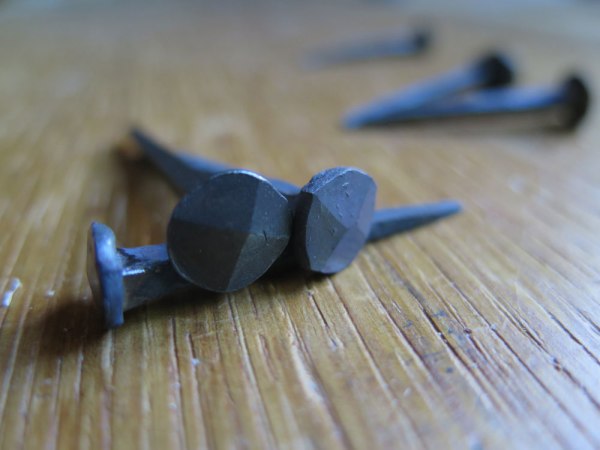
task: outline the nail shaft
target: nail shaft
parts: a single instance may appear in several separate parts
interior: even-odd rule
[[[499,54],[489,54],[469,65],[460,67],[430,79],[420,82],[350,111],[343,120],[343,125],[347,128],[360,128],[365,126],[389,123],[392,118],[398,115],[405,115],[417,109],[433,103],[442,99],[451,97],[469,90],[506,85],[513,81],[514,75],[512,64],[506,56]]]
[[[314,52],[307,59],[307,65],[311,68],[322,68],[333,65],[344,64],[387,58],[405,57],[419,54],[428,48],[431,40],[431,36],[430,32],[423,30],[397,36],[390,36],[373,39],[354,42]]]
[[[134,128],[131,132],[132,137],[138,145],[144,156],[150,160],[155,168],[159,170],[170,184],[181,194],[187,193],[199,184],[206,181],[216,173],[234,169],[233,167],[198,156],[193,156],[182,153],[175,154],[140,130]],[[280,179],[268,178],[274,187],[284,195],[290,197],[298,194],[301,189]]]
[[[368,240],[371,242],[414,229],[457,213],[461,211],[461,204],[455,201],[443,201],[439,202],[417,205],[408,205],[396,208],[388,208],[375,211]]]
[[[558,112],[556,125],[566,128],[574,127],[585,115],[588,103],[588,96],[587,89],[582,80],[573,76],[557,87],[505,88],[498,88],[472,93],[460,98],[456,98],[415,110],[388,115],[384,124],[441,119],[457,117],[495,116],[503,116]]]

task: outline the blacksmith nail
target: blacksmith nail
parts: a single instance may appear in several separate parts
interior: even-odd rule
[[[499,116],[508,117],[512,116],[521,117],[526,115],[535,118],[540,118],[536,122],[543,126],[553,127],[564,130],[571,130],[577,127],[587,113],[590,101],[590,94],[585,82],[578,76],[570,76],[557,86],[542,87],[502,88],[489,89],[469,94],[463,97],[440,102],[421,109],[389,117],[389,124],[453,118]]]
[[[316,51],[308,55],[306,62],[307,67],[313,69],[318,69],[335,65],[353,63],[388,58],[400,58],[417,55],[422,53],[429,47],[431,40],[431,31],[422,29],[399,34],[347,43],[341,45]]]
[[[490,53],[467,65],[459,67],[430,79],[420,82],[350,111],[343,120],[343,126],[352,129],[375,125],[380,125],[393,123],[398,115],[408,116],[412,111],[471,90],[509,85],[513,81],[514,75],[513,64],[507,56],[500,53]]]

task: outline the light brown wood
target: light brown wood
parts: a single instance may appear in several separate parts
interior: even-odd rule
[[[484,49],[500,45],[517,55],[523,83],[551,83],[572,67],[581,67],[597,93],[599,35],[575,21],[550,20],[557,28],[543,27],[540,8],[512,6],[509,14],[480,11],[451,15],[430,6],[348,5],[213,4],[180,6],[100,4],[31,8],[8,2],[0,12],[0,294],[0,447],[5,449],[132,448],[469,448],[588,449],[600,447],[600,238],[600,133],[595,109],[577,134],[565,135],[493,127],[408,127],[382,132],[343,132],[336,123],[347,108],[465,61]],[[142,125],[171,145],[302,184],[321,168],[350,164],[370,172],[379,184],[379,206],[457,198],[465,203],[463,215],[368,246],[350,268],[333,277],[317,278],[299,272],[267,279],[231,295],[188,294],[130,312],[122,328],[102,334],[85,276],[86,232],[92,219],[109,223],[124,246],[161,242],[175,197],[149,169],[123,164],[111,149],[133,122]],[[413,60],[380,62],[312,71],[302,69],[298,61],[308,50],[330,42],[419,22],[425,18],[437,33],[433,51]],[[586,25],[597,11],[591,5],[554,5],[549,17],[581,18]]]

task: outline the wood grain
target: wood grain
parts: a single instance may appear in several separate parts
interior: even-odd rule
[[[502,46],[518,57],[522,83],[551,83],[576,66],[585,72],[595,92],[599,90],[598,34],[577,28],[578,16],[588,25],[598,8],[557,5],[547,11],[555,18],[568,10],[558,32],[537,22],[539,6],[503,14],[452,15],[451,20],[427,6],[235,3],[166,6],[85,4],[25,9],[9,1],[0,12],[0,449],[127,448],[464,448],[591,449],[600,447],[600,206],[600,131],[595,107],[580,131],[571,135],[465,123],[360,133],[343,132],[337,125],[341,113],[351,106],[457,64],[490,47]],[[85,277],[86,231],[92,219],[110,224],[125,247],[161,242],[175,196],[149,168],[123,163],[111,150],[130,124],[140,124],[174,146],[302,184],[317,170],[337,165],[355,165],[371,173],[379,184],[379,206],[457,198],[465,203],[463,215],[368,246],[347,270],[327,279],[294,272],[269,278],[231,295],[184,294],[128,313],[124,327],[103,333]],[[436,30],[435,48],[425,57],[308,71],[298,63],[308,50],[330,42],[425,20]]]

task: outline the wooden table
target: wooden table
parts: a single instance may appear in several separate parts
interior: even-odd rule
[[[579,131],[572,135],[464,124],[413,127],[371,132],[344,132],[337,122],[347,108],[458,64],[495,45],[511,51],[518,60],[522,83],[555,83],[570,68],[579,67],[599,93],[600,64],[597,8],[592,5],[535,7],[447,14],[430,6],[254,3],[174,6],[88,3],[31,8],[8,2],[0,6],[0,396],[0,447],[5,449],[132,448],[356,448],[583,449],[600,447],[600,130],[595,109]],[[379,184],[378,206],[457,198],[465,204],[463,215],[368,246],[346,271],[325,279],[298,272],[267,279],[232,295],[187,294],[127,313],[124,327],[102,333],[85,276],[86,232],[92,219],[109,224],[125,247],[161,242],[176,197],[149,168],[124,164],[111,150],[132,123],[140,124],[171,145],[303,185],[318,170],[337,165],[354,165],[371,173]],[[298,64],[305,52],[330,42],[426,21],[436,32],[435,46],[424,57],[310,71]],[[552,19],[544,27],[541,12]]]

